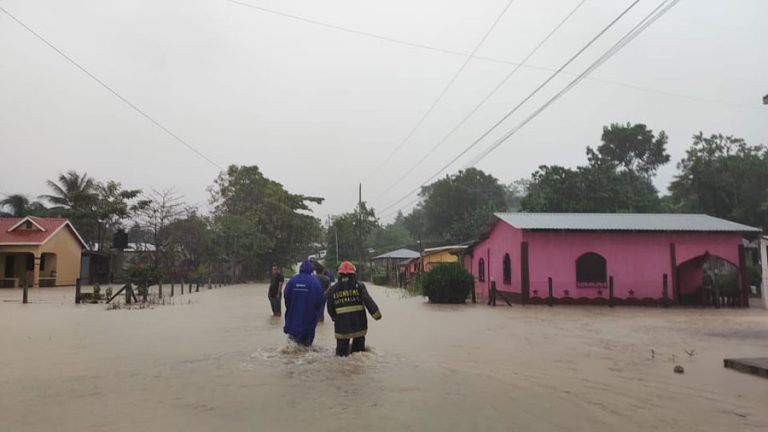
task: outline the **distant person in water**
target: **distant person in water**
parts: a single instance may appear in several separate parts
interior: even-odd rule
[[[329,291],[327,297],[327,306],[328,312],[334,323],[337,345],[336,356],[347,356],[351,353],[365,351],[365,337],[367,333],[367,320],[366,309],[376,321],[382,318],[378,307],[369,294],[364,284],[358,281],[356,275],[356,269],[353,264],[345,260],[338,269],[338,281]],[[350,338],[352,342],[350,348]]]
[[[279,317],[282,313],[282,308],[281,303],[283,283],[284,283],[284,278],[277,266],[272,266],[271,275],[271,280],[268,293],[268,297],[274,317]]]
[[[312,273],[314,269],[313,265],[308,259],[301,263],[299,273],[291,278],[285,286],[284,295],[286,307],[286,311],[284,331],[292,341],[305,346],[311,346],[314,339],[316,326],[323,307],[323,290],[318,280]]]
[[[325,271],[324,266],[317,261],[316,260],[312,260],[315,272],[315,276],[318,280],[323,290],[324,296],[323,308],[321,310],[319,317],[319,322],[324,322],[324,313],[325,301],[328,292],[331,285],[331,279],[327,275]]]

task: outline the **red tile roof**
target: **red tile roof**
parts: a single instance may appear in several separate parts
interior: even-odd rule
[[[0,218],[0,244],[42,244],[49,240],[55,233],[66,226],[84,247],[87,247],[77,232],[67,219],[59,218],[45,218],[29,216],[24,218]],[[27,230],[20,226],[22,221],[28,220],[27,219],[45,230],[43,231],[39,229]],[[18,225],[15,229],[11,229]]]

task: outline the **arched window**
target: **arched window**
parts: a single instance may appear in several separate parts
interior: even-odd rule
[[[486,281],[485,280],[485,262],[483,258],[480,258],[478,262],[478,278],[480,282]]]
[[[509,254],[505,254],[503,261],[503,284],[512,284],[512,278],[511,259]]]
[[[576,272],[577,286],[591,287],[589,286],[600,287],[607,285],[607,279],[606,260],[600,254],[589,252],[580,256],[576,261]]]

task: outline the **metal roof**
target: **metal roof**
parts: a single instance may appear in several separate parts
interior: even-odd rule
[[[645,214],[629,213],[625,214],[603,213],[496,213],[495,217],[518,229],[539,230],[573,230],[596,231],[667,231],[760,233],[761,229],[702,214]]]
[[[408,259],[417,258],[421,255],[418,252],[408,249],[403,248],[380,255],[374,257],[371,259],[385,259],[389,258],[398,259]]]
[[[466,245],[452,245],[448,246],[444,246],[438,247],[426,248],[423,250],[425,254],[433,254],[446,251],[461,250],[465,250],[468,246]]]

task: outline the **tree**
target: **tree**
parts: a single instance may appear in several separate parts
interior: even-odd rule
[[[66,173],[59,175],[57,183],[49,179],[46,183],[54,193],[40,196],[56,206],[52,209],[72,212],[90,207],[96,199],[96,190],[97,186],[96,182],[85,173],[81,175],[75,171],[71,170]]]
[[[213,221],[217,237],[214,241],[228,256],[239,275],[246,278],[261,277],[271,264],[282,266],[296,261],[310,251],[319,238],[321,232],[320,221],[309,214],[309,203],[322,203],[323,199],[290,193],[279,183],[265,177],[257,166],[243,166],[231,165],[225,173],[221,173],[210,190],[212,203],[215,207]]]
[[[579,212],[610,213],[633,212],[645,213],[659,211],[661,206],[656,189],[648,178],[630,171],[619,172],[613,166],[602,164],[571,169],[558,166],[540,166],[538,170],[532,174],[529,192],[522,201],[522,210],[532,212]]]
[[[657,136],[644,124],[634,124],[628,123],[624,125],[615,123],[604,127],[601,139],[603,143],[598,147],[596,152],[588,147],[588,153],[590,160],[596,157],[615,163],[620,169],[649,177],[655,175],[658,168],[669,162],[670,157],[666,150],[666,146],[668,139],[666,133],[662,130]]]
[[[339,260],[350,260],[363,263],[368,256],[368,249],[373,246],[373,235],[376,230],[380,228],[374,209],[369,208],[365,202],[360,202],[353,211],[333,217],[330,225],[326,233],[326,243],[332,246],[333,252],[330,256],[335,259],[336,238],[338,242]]]
[[[46,216],[48,209],[43,204],[37,201],[30,201],[27,197],[21,194],[13,194],[8,196],[0,202],[0,208],[4,208],[9,211],[4,212],[0,212],[0,216],[7,217],[22,217],[31,215],[34,216]]]
[[[489,220],[490,216],[496,211],[506,210],[506,194],[505,187],[499,183],[496,178],[476,168],[471,168],[454,175],[448,176],[422,188],[420,194],[422,201],[415,213],[423,211],[423,218],[412,220],[408,225],[415,226],[420,225],[427,238],[434,241],[459,243],[473,239],[482,225]]]
[[[391,223],[384,226],[378,225],[372,232],[369,246],[373,249],[375,254],[379,254],[398,249],[407,247],[414,243],[404,222],[405,217],[400,211],[395,220]]]
[[[656,137],[645,124],[628,125],[613,124],[603,129],[602,143],[597,150],[586,147],[588,164],[574,168],[542,165],[532,174],[527,194],[520,204],[525,211],[540,212],[594,212],[598,213],[635,212],[643,213],[661,211],[662,204],[651,181],[659,167],[668,162],[669,156],[666,152],[667,135],[662,131]]]
[[[522,201],[527,194],[530,186],[530,179],[520,179],[511,183],[505,187],[505,191],[506,211],[513,212],[519,212],[522,208]]]
[[[678,166],[679,171],[670,186],[671,196],[665,201],[673,209],[685,212],[699,212],[759,227],[768,227],[768,148],[764,145],[750,146],[743,139],[720,134],[705,136],[700,132],[693,136],[693,142]]]
[[[97,232],[97,240],[101,249],[101,243],[118,229],[123,228],[123,223],[135,215],[150,204],[150,200],[146,198],[141,198],[141,189],[123,189],[119,182],[111,181],[104,183],[96,183],[96,200],[91,213],[88,217],[91,225],[95,220]]]
[[[166,229],[170,224],[180,219],[186,212],[181,197],[177,195],[173,189],[169,189],[162,191],[154,191],[142,201],[146,204],[137,209],[138,222],[140,227],[149,234],[150,254],[152,258],[152,268],[157,276],[167,276],[169,272],[165,264],[173,259],[169,256],[174,252],[170,247],[169,234]]]
[[[58,176],[58,183],[48,179],[47,184],[53,193],[40,196],[55,206],[48,211],[53,215],[68,218],[88,244],[92,246],[97,244],[102,245],[104,239],[116,229],[122,227],[122,223],[133,215],[135,211],[146,205],[146,201],[139,200],[140,190],[131,190],[123,189],[120,183],[112,181],[101,183],[90,177],[86,173],[82,175],[74,171],[69,171]]]
[[[187,209],[185,217],[169,223],[164,230],[167,240],[167,249],[169,253],[165,256],[166,271],[171,277],[188,279],[191,274],[199,269],[208,267],[217,271],[217,275],[223,275],[223,269],[216,268],[223,263],[221,252],[214,242],[215,236],[210,219],[200,215],[193,209]]]

